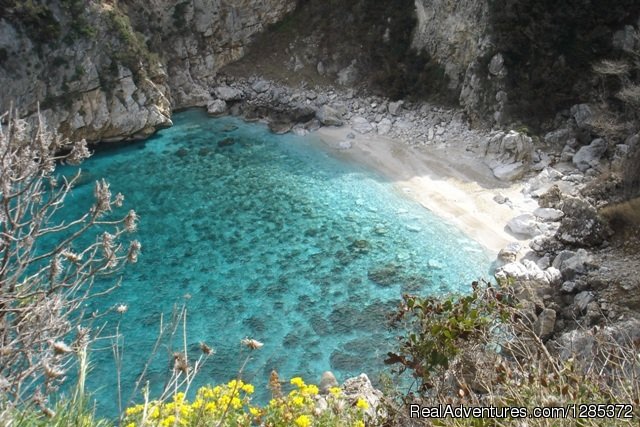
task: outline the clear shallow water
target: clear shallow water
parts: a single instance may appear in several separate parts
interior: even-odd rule
[[[106,177],[114,193],[121,192],[126,196],[125,209],[135,208],[141,218],[137,235],[144,248],[137,265],[127,267],[121,287],[98,302],[100,310],[121,302],[130,306],[119,327],[125,338],[122,396],[128,397],[156,339],[161,313],[169,314],[175,304],[186,304],[188,311],[187,340],[194,356],[201,340],[217,350],[198,377],[198,384],[226,382],[235,376],[245,357],[238,342],[247,335],[265,343],[246,367],[244,377],[256,385],[256,400],[268,399],[266,384],[273,368],[283,377],[301,376],[309,382],[317,382],[323,370],[333,370],[339,381],[366,371],[373,379],[383,367],[382,359],[395,343],[386,327],[386,315],[396,307],[402,293],[436,294],[467,291],[472,280],[488,276],[491,259],[482,247],[398,192],[391,183],[366,170],[332,157],[309,138],[273,135],[263,125],[247,124],[235,118],[210,119],[201,111],[193,110],[174,115],[174,126],[147,140],[96,154],[83,165],[85,185],[79,187],[68,204],[90,205],[93,180]],[[93,371],[88,380],[102,414],[114,415],[117,409],[115,365],[110,350],[92,352]],[[167,349],[163,348],[148,372],[152,390],[164,385],[169,365]],[[218,141],[232,137],[234,145],[218,147]],[[113,331],[115,314],[105,332]]]

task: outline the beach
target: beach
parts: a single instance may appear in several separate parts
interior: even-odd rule
[[[398,189],[434,213],[455,226],[496,255],[505,245],[518,239],[504,228],[509,220],[523,211],[527,211],[527,202],[521,191],[522,183],[507,183],[497,180],[475,151],[454,143],[428,146],[412,146],[396,140],[375,134],[356,134],[349,126],[320,128],[315,134],[332,152],[344,159],[357,162],[373,169],[394,183]],[[499,195],[508,199],[508,203],[498,203],[493,198]],[[350,133],[353,139],[347,138]]]

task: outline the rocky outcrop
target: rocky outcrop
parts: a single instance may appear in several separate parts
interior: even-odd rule
[[[521,178],[528,169],[532,157],[533,149],[532,139],[526,135],[517,132],[513,130],[507,133],[503,132],[499,132],[492,137],[488,142],[485,154],[485,162],[492,170],[497,179],[507,181],[512,181]]]
[[[5,110],[12,104],[18,107],[24,116],[36,112],[38,104],[49,125],[70,137],[92,140],[113,140],[147,136],[157,128],[170,125],[170,114],[173,109],[208,105],[213,99],[208,89],[220,67],[241,57],[252,35],[280,19],[295,7],[295,0],[270,0],[259,2],[244,0],[200,0],[179,2],[164,0],[121,2],[117,3],[71,0],[46,2],[41,9],[10,2],[0,13],[0,99],[0,110]]]

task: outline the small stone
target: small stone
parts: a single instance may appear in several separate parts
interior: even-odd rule
[[[322,375],[320,382],[319,387],[320,394],[324,395],[329,394],[331,388],[338,387],[339,385],[337,379],[331,371],[325,371]]]

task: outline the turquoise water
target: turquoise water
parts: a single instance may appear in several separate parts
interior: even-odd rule
[[[246,335],[265,343],[245,367],[244,378],[256,384],[256,400],[268,399],[266,387],[270,371],[275,368],[284,379],[299,375],[309,382],[317,382],[323,370],[332,370],[340,381],[366,371],[374,379],[383,368],[382,359],[395,343],[386,325],[386,315],[396,307],[402,293],[436,294],[467,291],[472,280],[488,276],[491,259],[482,247],[401,194],[393,184],[371,172],[333,157],[309,137],[271,135],[265,126],[245,123],[233,117],[210,119],[202,111],[187,111],[174,116],[174,125],[148,140],[97,153],[83,165],[85,183],[74,192],[72,204],[86,206],[91,202],[93,180],[106,177],[113,191],[125,194],[125,211],[134,207],[141,218],[137,235],[143,246],[138,264],[126,268],[121,287],[98,302],[100,310],[123,302],[130,308],[121,318],[120,332],[124,334],[123,396],[127,398],[150,353],[158,331],[161,313],[169,314],[175,304],[187,304],[187,343],[195,358],[199,341],[204,341],[217,351],[204,367],[195,385],[224,382],[234,377],[246,355],[239,343]],[[117,408],[115,364],[106,339],[92,353],[93,371],[88,384],[97,397],[100,413],[114,414]],[[147,373],[153,391],[163,386],[168,374],[170,350],[162,347]],[[118,316],[112,315],[103,335],[113,332]]]

